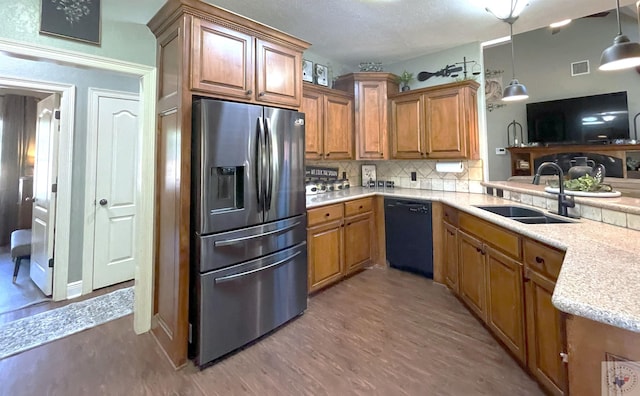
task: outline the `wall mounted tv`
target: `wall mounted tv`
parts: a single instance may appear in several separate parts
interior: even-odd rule
[[[614,143],[619,139],[630,139],[627,95],[627,91],[612,93],[526,104],[527,114],[528,141],[544,144],[605,144]]]

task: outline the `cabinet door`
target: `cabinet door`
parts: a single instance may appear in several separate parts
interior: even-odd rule
[[[523,273],[522,264],[487,246],[486,245],[487,287],[487,324],[498,338],[508,347],[521,363],[526,364],[524,312]]]
[[[392,150],[392,158],[406,159],[425,158],[426,152],[424,130],[424,103],[422,95],[415,95],[417,96],[406,97],[395,99],[391,101],[391,128]]]
[[[460,94],[459,88],[451,88],[430,93],[425,95],[426,123],[426,131],[427,151],[428,157],[433,159],[448,158],[463,158],[467,156],[466,141],[464,138],[464,121],[463,104],[464,99]]]
[[[249,100],[253,97],[254,75],[254,68],[253,37],[240,32],[228,29],[210,22],[194,18],[193,23],[191,74],[191,89],[217,94],[221,96]]]
[[[257,38],[256,43],[256,57],[257,91],[256,100],[260,102],[296,107],[300,106],[302,94],[302,53],[274,43],[271,43]]]
[[[324,154],[323,147],[323,128],[324,130],[323,103],[324,96],[320,93],[310,90],[304,90],[300,111],[305,113],[305,158],[313,160],[322,159]]]
[[[458,229],[458,240],[459,246],[458,259],[460,279],[459,281],[460,297],[465,301],[469,308],[486,322],[486,281],[485,260],[483,248],[483,244],[477,239]]]
[[[561,353],[566,351],[566,341],[563,314],[554,307],[551,300],[555,283],[533,271],[526,269],[525,274],[526,313],[528,363],[529,369],[538,380],[552,395],[564,395],[567,391],[567,367],[562,361]]]
[[[453,226],[443,221],[444,229],[444,253],[445,263],[444,267],[446,284],[457,294],[459,293],[459,276],[458,272],[459,268],[458,263],[458,246],[457,229]]]
[[[334,160],[343,159],[353,159],[353,100],[342,96],[324,95],[324,151],[325,159],[330,159]]]
[[[387,101],[384,86],[385,82],[373,81],[369,82],[363,81],[359,81],[357,87],[357,97],[359,102],[357,111],[358,123],[357,131],[358,151],[357,159],[383,159],[387,150]]]
[[[308,236],[307,240],[308,246],[308,284],[310,293],[336,282],[342,278],[344,273],[343,244],[343,233],[342,220],[343,219],[308,229]]]
[[[361,269],[366,265],[370,263],[372,259],[373,223],[373,217],[371,213],[345,219],[344,235],[345,241],[345,270],[347,275]]]

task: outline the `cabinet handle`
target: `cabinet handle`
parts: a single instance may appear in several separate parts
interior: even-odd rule
[[[254,92],[250,89],[246,91],[246,95],[250,95]]]
[[[330,153],[328,153],[327,152],[326,157],[329,157],[330,155]]]
[[[536,256],[535,259],[536,263],[540,264],[544,264],[545,260],[541,257],[540,256]]]
[[[382,158],[383,154],[384,153],[379,153]]]
[[[483,255],[485,255],[485,251],[483,249],[476,247],[476,251],[482,254]]]
[[[361,205],[360,204],[359,209],[363,209],[363,205]]]
[[[568,363],[569,361],[569,357],[568,353],[562,352],[559,354],[563,363]]]
[[[330,213],[326,213],[325,216],[325,217],[329,217],[330,215]]]
[[[265,96],[265,92],[260,92],[259,95],[260,97]]]

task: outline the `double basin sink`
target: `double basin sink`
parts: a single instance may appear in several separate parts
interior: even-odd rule
[[[556,216],[551,216],[547,215],[541,211],[517,206],[511,206],[507,205],[505,206],[476,206],[477,208],[482,209],[501,216],[506,217],[519,222],[527,224],[540,224],[563,223],[574,223],[575,221],[570,220]]]

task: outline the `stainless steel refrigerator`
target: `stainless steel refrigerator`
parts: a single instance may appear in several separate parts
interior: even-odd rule
[[[304,311],[307,306],[306,212],[304,178],[304,114],[295,111],[208,99],[198,99],[193,102],[192,189],[191,222],[192,226],[189,353],[198,365],[202,366],[240,347],[273,330]]]

